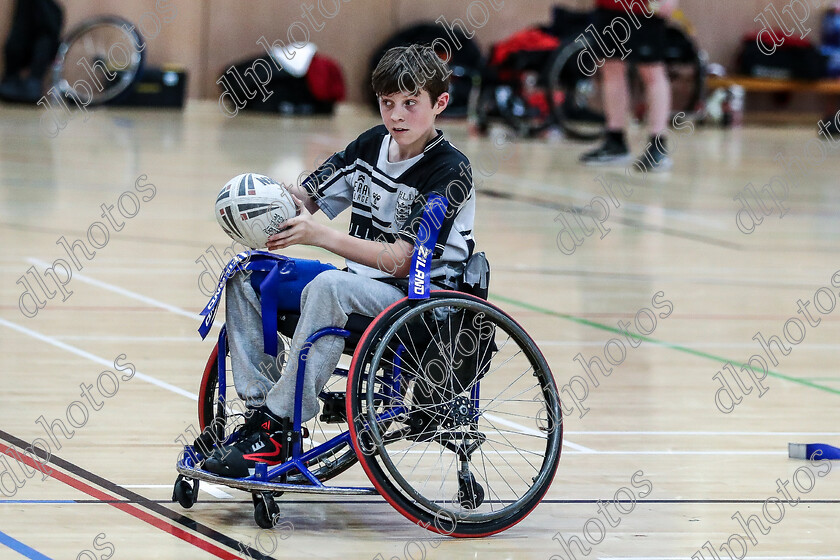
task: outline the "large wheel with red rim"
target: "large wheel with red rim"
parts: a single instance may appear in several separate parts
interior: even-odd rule
[[[459,537],[480,537],[503,531],[525,518],[545,495],[555,475],[562,444],[562,422],[559,396],[549,366],[531,338],[510,316],[482,299],[453,291],[435,291],[427,301],[400,300],[381,313],[365,332],[354,355],[347,382],[347,411],[353,443],[367,476],[387,501],[412,522],[439,533]]]

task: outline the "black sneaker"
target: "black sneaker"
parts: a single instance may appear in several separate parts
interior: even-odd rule
[[[277,417],[262,407],[254,411],[239,431],[236,441],[229,445],[217,447],[204,463],[203,468],[211,473],[232,478],[242,478],[254,474],[257,461],[271,466],[280,464],[289,458],[292,433],[290,419]]]
[[[663,153],[654,146],[650,146],[634,163],[634,167],[641,173],[666,171],[671,169],[673,165],[673,161],[668,155]]]
[[[625,144],[612,141],[608,139],[599,147],[583,154],[580,158],[580,162],[588,166],[619,164],[628,163],[631,159],[631,155]]]

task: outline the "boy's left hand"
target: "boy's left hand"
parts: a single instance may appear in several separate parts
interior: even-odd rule
[[[267,249],[272,250],[283,249],[296,244],[309,245],[316,245],[320,236],[319,231],[322,226],[313,219],[312,215],[306,207],[304,202],[292,193],[292,195],[299,212],[297,216],[286,221],[287,227],[283,230],[273,235],[268,238]]]

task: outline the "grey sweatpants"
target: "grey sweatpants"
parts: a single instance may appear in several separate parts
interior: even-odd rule
[[[336,270],[329,270],[319,274],[304,288],[301,298],[301,316],[289,348],[284,350],[281,340],[277,359],[263,352],[263,334],[259,298],[249,282],[249,273],[238,273],[228,281],[226,299],[226,328],[231,357],[232,372],[238,395],[252,408],[265,404],[275,415],[292,418],[294,411],[294,401],[299,352],[310,335],[325,327],[343,327],[351,313],[374,317],[387,307],[405,296],[402,290],[389,284],[348,272]],[[338,363],[344,348],[344,337],[326,336],[317,340],[310,350],[306,362],[303,392],[301,422],[314,418],[319,410],[318,394],[328,380]]]

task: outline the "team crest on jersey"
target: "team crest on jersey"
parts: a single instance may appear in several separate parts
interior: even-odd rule
[[[408,218],[410,213],[413,197],[411,194],[401,190],[398,194],[398,197],[395,212],[395,225],[397,229],[400,229]]]
[[[368,180],[368,177],[363,174],[359,173],[353,183],[353,202],[364,205],[370,205],[370,188]]]

